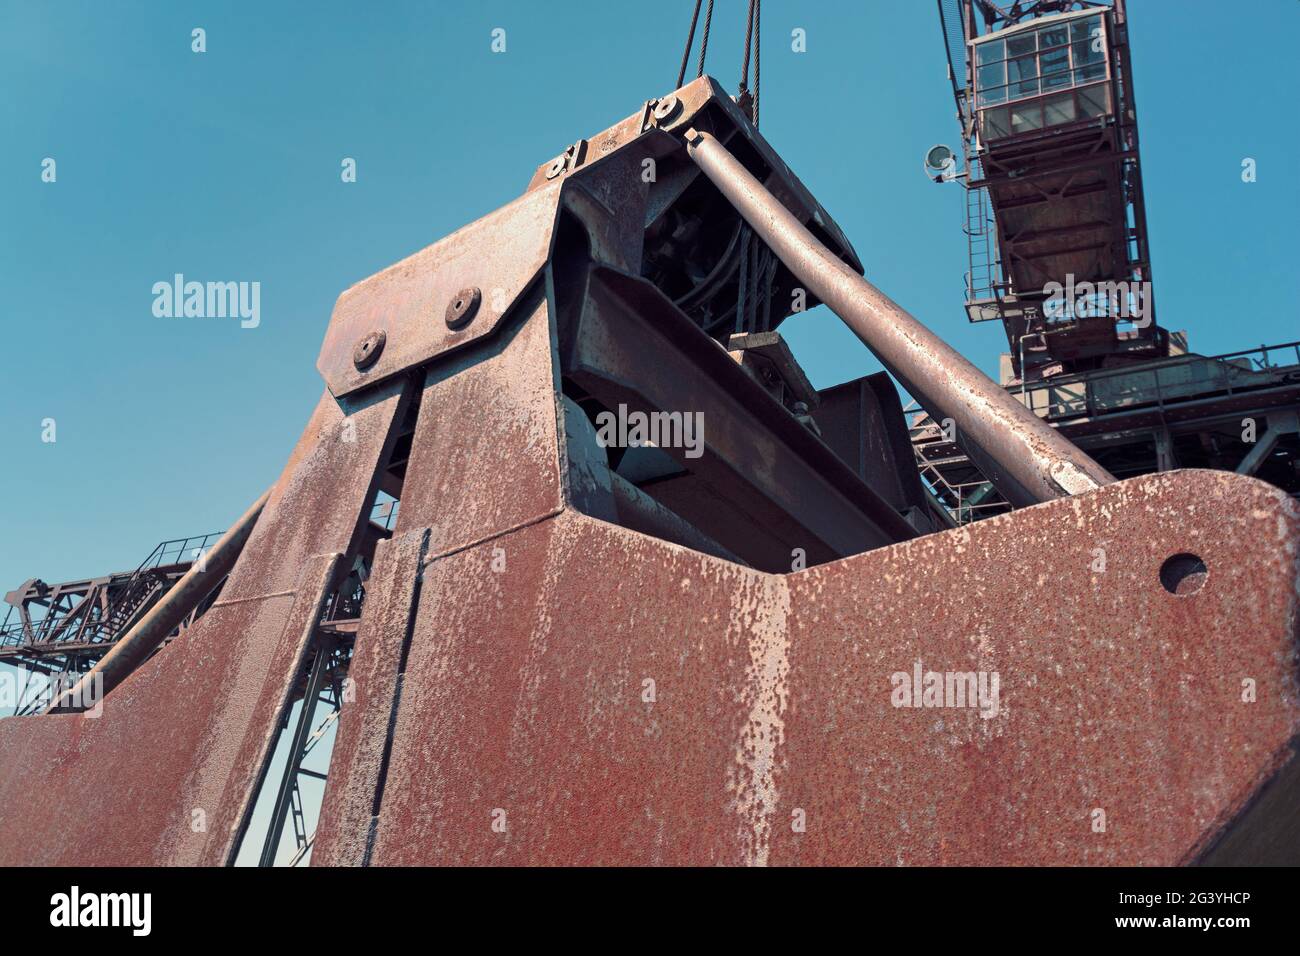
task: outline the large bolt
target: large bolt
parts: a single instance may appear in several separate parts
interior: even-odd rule
[[[472,321],[476,314],[482,298],[481,291],[478,287],[469,287],[459,291],[448,304],[445,314],[446,325],[453,331],[458,330],[468,325]]]
[[[358,371],[362,371],[373,365],[378,359],[386,343],[386,333],[380,329],[371,332],[359,340],[354,349],[353,359],[354,365]]]
[[[678,98],[674,95],[670,95],[658,101],[654,108],[653,113],[654,118],[659,122],[663,122],[671,118],[677,111],[680,104]]]

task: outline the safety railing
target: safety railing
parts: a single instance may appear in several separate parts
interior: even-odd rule
[[[1135,407],[1150,406],[1162,408],[1165,404],[1208,393],[1223,393],[1229,396],[1266,387],[1292,371],[1300,377],[1300,341],[1211,356],[1185,355],[1149,364],[1124,367],[1103,371],[1057,377],[1049,381],[1008,387],[1037,415],[1050,419],[1098,415]]]
[[[214,532],[208,534],[161,542],[136,570],[137,575],[144,571],[167,564],[190,563],[202,556],[204,552],[218,541],[224,532]]]

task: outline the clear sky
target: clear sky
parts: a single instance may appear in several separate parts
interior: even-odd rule
[[[638,109],[674,84],[692,0],[329,2],[4,2],[0,3],[0,294],[5,361],[0,383],[0,592],[35,576],[54,581],[135,567],[159,540],[223,529],[277,476],[323,387],[314,364],[334,301],[342,289],[519,195],[537,164]],[[1300,30],[1297,0],[1131,0],[1130,11],[1154,277],[1162,325],[1189,331],[1193,350],[1214,353],[1300,338],[1293,231],[1299,209],[1295,37]],[[873,281],[992,374],[1005,341],[997,325],[968,326],[962,307],[965,258],[960,187],[929,183],[920,164],[929,145],[958,142],[935,5],[931,0],[769,0],[763,5],[762,128],[769,140],[848,232]],[[152,285],[177,273],[199,280],[261,282],[260,325],[245,330],[236,319],[156,318]],[[835,318],[820,308],[782,326],[816,386],[825,387],[880,368]],[[708,71],[734,90],[743,36],[743,0],[717,0]],[[344,157],[357,160],[357,183],[339,179]],[[791,52],[790,33],[806,30],[807,53]],[[1241,162],[1256,159],[1258,181],[1242,183]],[[206,53],[190,50],[194,27],[206,29]],[[506,52],[491,52],[491,30],[506,30]],[[56,160],[57,181],[41,182],[42,160]],[[56,420],[56,442],[41,441],[46,418]]]

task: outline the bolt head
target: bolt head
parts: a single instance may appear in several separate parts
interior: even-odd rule
[[[653,113],[655,119],[662,122],[673,116],[677,111],[680,104],[678,98],[674,95],[670,95],[659,100],[654,108]]]
[[[373,365],[378,359],[383,350],[386,340],[386,333],[382,330],[377,330],[369,333],[358,341],[354,349],[353,359],[354,365],[358,371],[362,371]]]
[[[463,328],[471,322],[477,313],[482,297],[481,290],[477,287],[467,287],[456,293],[448,303],[445,314],[446,325],[453,331]]]

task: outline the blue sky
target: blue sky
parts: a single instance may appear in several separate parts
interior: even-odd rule
[[[0,281],[6,362],[0,381],[0,592],[36,575],[52,581],[135,567],[159,540],[222,529],[277,476],[322,388],[314,362],[336,297],[344,288],[519,195],[536,165],[674,85],[691,1],[633,2],[232,2],[0,3]],[[1295,0],[1242,1],[1229,16],[1209,0],[1131,0],[1132,35],[1156,295],[1162,324],[1189,332],[1193,350],[1214,353],[1300,338],[1292,232],[1300,206],[1294,39],[1300,24]],[[992,374],[1005,339],[996,325],[968,326],[962,308],[962,197],[958,186],[930,183],[920,161],[930,144],[957,141],[935,6],[930,0],[769,1],[764,5],[763,132],[847,231],[874,282]],[[193,279],[261,282],[261,325],[243,330],[236,319],[155,318],[151,287],[179,272]],[[825,387],[880,368],[835,318],[820,308],[782,326],[816,386]],[[734,90],[742,40],[742,0],[718,0],[708,70]],[[358,182],[340,182],[342,158],[357,159]],[[207,30],[207,53],[191,52],[192,28]],[[491,53],[491,30],[506,29],[506,53]],[[57,161],[57,183],[40,181],[45,156]],[[1240,181],[1245,157],[1257,160],[1258,182]],[[807,53],[791,52],[790,31],[807,32]],[[57,422],[57,442],[41,442],[46,417]]]

